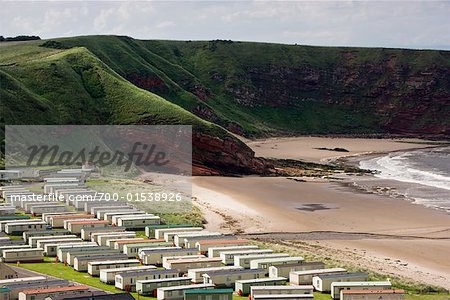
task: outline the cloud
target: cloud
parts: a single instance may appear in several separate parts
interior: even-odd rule
[[[225,39],[320,45],[375,46],[390,47],[433,47],[450,49],[450,22],[448,16],[450,9],[450,2],[446,1],[291,1],[187,1],[180,2],[162,1],[133,1],[129,2],[101,1],[73,2],[54,1],[50,2],[4,2],[0,11],[0,25],[3,35],[38,34],[45,38],[56,37],[69,34],[77,35],[98,34],[123,34],[143,39],[177,39],[196,40]]]
[[[164,28],[171,27],[175,26],[175,22],[169,21],[164,21],[156,25],[156,28]]]
[[[125,3],[121,3],[118,6],[105,9],[101,9],[97,16],[95,17],[93,23],[95,32],[100,32],[106,30],[116,27],[117,28],[121,28],[121,25],[126,24],[130,19],[131,15],[129,10],[129,6]]]

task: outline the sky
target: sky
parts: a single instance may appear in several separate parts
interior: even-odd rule
[[[6,36],[27,35],[38,35],[42,38],[83,35],[102,34],[126,35],[141,39],[211,40],[218,39],[332,46],[394,47],[411,48],[444,49],[450,50],[450,1],[270,1],[104,1],[2,1],[0,12],[0,35]]]

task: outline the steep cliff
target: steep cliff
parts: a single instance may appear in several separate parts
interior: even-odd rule
[[[369,48],[321,47],[223,41],[192,42],[188,41],[144,41],[123,37],[84,37],[59,40],[65,46],[84,46],[88,48],[120,74],[136,85],[159,95],[181,106],[202,118],[220,125],[235,133],[252,137],[271,135],[319,134],[368,134],[372,133],[441,136],[450,135],[450,69],[450,51]]]
[[[391,134],[434,137],[450,137],[450,51],[367,48],[321,47],[223,41],[146,41],[117,36],[86,36],[19,43],[0,46],[0,70],[2,111],[1,122],[8,124],[189,124],[193,126],[193,160],[195,174],[266,174],[272,172],[272,166],[263,159],[255,158],[253,151],[229,132],[248,137],[312,134],[380,135]]]

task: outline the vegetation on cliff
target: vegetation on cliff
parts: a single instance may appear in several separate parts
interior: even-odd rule
[[[254,168],[254,153],[240,141],[219,126],[203,120],[180,107],[152,93],[139,88],[128,82],[84,47],[73,47],[69,49],[60,49],[40,47],[38,42],[1,47],[0,70],[2,110],[2,117],[6,124],[179,124],[192,125],[194,133],[193,142],[193,153],[194,173],[198,168],[200,174],[256,173],[265,171],[263,165],[260,171]],[[221,166],[216,157],[227,157],[227,165]]]
[[[146,41],[114,36],[90,36],[56,40],[63,47],[84,46],[119,74],[134,84],[161,96],[202,118],[220,125],[237,134],[252,137],[271,135],[325,134],[394,134],[444,136],[450,135],[450,69],[450,51],[370,48],[323,47],[224,41]]]
[[[0,48],[0,96],[3,109],[1,119],[2,124],[188,124],[194,126],[193,149],[194,170],[199,174],[227,174],[267,173],[272,166],[266,162],[255,158],[252,150],[228,132],[250,137],[259,137],[273,135],[326,134],[396,134],[450,137],[450,51],[425,51],[400,49],[320,47],[225,41],[144,41],[121,36],[86,36],[77,37],[2,44]]]

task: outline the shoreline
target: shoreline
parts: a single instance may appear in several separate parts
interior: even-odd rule
[[[362,173],[358,175],[350,175],[345,178],[346,173],[337,173],[326,179],[323,179],[319,176],[302,176],[301,179],[309,182],[328,181],[333,181],[338,182],[353,189],[357,192],[366,192],[408,201],[416,205],[420,205],[445,212],[450,214],[450,208],[431,204],[428,203],[430,199],[414,197],[413,195],[406,195],[405,190],[398,192],[398,190],[407,189],[409,185],[413,187],[414,183],[406,181],[377,177],[376,172],[370,169],[359,167],[362,161],[378,158],[391,154],[397,154],[425,150],[445,148],[450,148],[450,142],[437,142],[435,141],[406,138],[384,139],[351,138],[345,137],[347,140],[358,141],[374,140],[379,143],[390,142],[405,144],[399,149],[393,149],[377,151],[356,152],[351,154],[345,154],[337,156],[326,156],[321,158],[318,162],[312,161],[314,163],[329,165],[335,165],[343,168],[348,167],[355,168],[359,168],[363,171],[369,171],[366,173]],[[277,143],[279,141],[308,139],[313,138],[322,140],[327,138],[319,136],[306,136],[301,137],[294,137],[291,139],[285,137],[260,140],[265,143],[269,141]],[[338,152],[340,151],[327,150],[316,148],[311,148],[320,152]],[[371,181],[379,185],[371,185],[367,186],[363,185],[363,181],[367,183]],[[339,137],[332,137],[327,140],[336,141]],[[292,175],[293,179],[301,177]],[[308,164],[310,161],[300,160]],[[260,141],[252,141],[257,144]]]
[[[359,162],[367,158],[372,158],[379,157],[393,153],[398,153],[416,151],[427,149],[434,149],[439,148],[450,147],[450,144],[439,144],[441,145],[436,145],[406,148],[407,149],[400,149],[389,151],[379,151],[375,152],[359,153],[352,155],[343,156],[339,156],[332,158],[328,158],[323,162],[332,163],[338,163],[347,164],[350,166],[354,166],[352,161]]]
[[[450,215],[446,212],[414,203],[408,199],[362,189],[354,186],[350,180],[355,178],[348,177],[343,180],[332,180],[320,178],[311,178],[304,182],[291,180],[287,177],[262,177],[249,176],[238,178],[214,177],[195,177],[193,181],[194,203],[199,206],[208,222],[208,229],[240,234],[268,237],[268,242],[277,243],[300,243],[309,247],[319,247],[337,261],[346,261],[346,256],[357,257],[357,265],[392,276],[397,276],[418,282],[450,289],[450,263],[447,258],[450,247]],[[316,161],[330,156],[331,151],[313,150],[317,143],[335,146],[336,138],[326,140],[309,137],[285,141],[287,146],[281,145],[279,140],[274,141],[273,147],[265,142],[263,151],[275,154],[282,158],[293,154],[292,149],[296,149],[295,159],[304,159],[313,157]],[[389,140],[374,140],[377,148],[385,151],[374,151],[369,154],[351,149],[354,155],[345,155],[345,159],[358,159],[369,156],[378,156],[393,152],[438,147],[442,145],[412,144]],[[347,140],[348,145],[359,150],[375,145],[361,143],[360,139]]]
[[[418,147],[409,148],[405,149],[401,149],[389,151],[380,151],[374,152],[360,153],[352,155],[348,155],[338,156],[331,158],[324,159],[323,162],[330,163],[340,162],[344,164],[348,163],[348,160],[357,160],[358,162],[364,159],[364,157],[379,157],[390,154],[391,153],[397,153],[415,151],[426,149],[432,149],[446,147],[450,147],[450,144],[441,144],[443,145],[438,145]]]
[[[450,207],[444,206],[432,203],[433,198],[428,198],[412,193],[411,190],[420,186],[423,188],[428,189],[429,192],[440,193],[439,196],[433,194],[437,199],[441,196],[443,189],[439,187],[431,185],[422,185],[412,181],[381,177],[377,176],[377,172],[373,171],[372,173],[366,173],[360,176],[355,176],[343,177],[342,183],[347,185],[357,191],[365,191],[394,198],[408,201],[415,205],[421,205],[425,207],[445,212],[446,213],[450,213]],[[361,162],[373,159],[381,158],[390,154],[400,154],[424,150],[448,148],[450,149],[450,145],[441,145],[439,146],[435,146],[419,148],[413,148],[405,150],[399,150],[388,152],[384,152],[368,154],[364,154],[357,156],[346,157],[337,162],[345,166],[351,166],[360,168]],[[372,170],[367,168],[362,168],[364,170]]]

